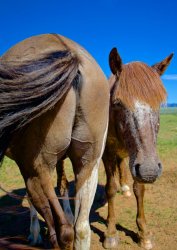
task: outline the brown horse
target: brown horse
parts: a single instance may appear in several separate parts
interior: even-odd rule
[[[150,234],[147,229],[144,212],[143,204],[144,190],[145,192],[144,183],[153,183],[160,175],[162,171],[162,166],[157,155],[156,144],[159,127],[159,110],[161,103],[166,100],[166,92],[160,78],[160,76],[165,70],[169,64],[173,55],[168,56],[165,60],[150,67],[143,63],[139,62],[134,62],[123,65],[120,57],[115,48],[110,52],[109,62],[113,75],[109,78],[110,87],[114,92],[112,98],[113,105],[110,105],[110,111],[108,133],[105,150],[103,156],[103,160],[107,177],[106,192],[108,203],[108,216],[107,220],[108,226],[103,246],[106,248],[114,248],[118,246],[118,240],[115,219],[114,205],[117,188],[115,179],[117,168],[123,168],[125,157],[129,156],[129,167],[134,180],[133,189],[137,202],[137,215],[136,220],[139,231],[140,244],[147,249],[152,249],[152,244]]]
[[[48,227],[52,248],[72,249],[74,244],[75,249],[89,249],[90,243],[90,236],[89,215],[97,184],[98,168],[104,147],[107,131],[109,108],[109,88],[107,80],[97,63],[81,46],[62,36],[54,34],[47,34],[29,38],[19,43],[6,52],[0,59],[0,151],[1,161],[5,154],[15,160],[24,179],[30,201],[45,220]],[[67,219],[57,199],[51,179],[51,174],[62,157],[67,154],[71,160],[76,180],[76,194],[74,228]]]

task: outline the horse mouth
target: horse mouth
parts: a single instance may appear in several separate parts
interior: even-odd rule
[[[134,180],[140,183],[149,184],[154,183],[156,181],[157,177],[158,176],[147,176],[141,177],[135,176],[137,177],[133,177]]]
[[[154,183],[159,176],[161,175],[162,169],[162,165],[160,163],[156,166],[155,164],[155,167],[153,166],[142,164],[134,164],[131,168],[131,172],[134,180],[140,183]]]

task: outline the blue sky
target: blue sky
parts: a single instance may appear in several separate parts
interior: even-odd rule
[[[100,65],[107,76],[111,75],[108,63],[108,56],[112,47],[117,47],[124,63],[132,61],[142,61],[150,65],[160,61],[172,52],[175,53],[173,60],[165,74],[162,78],[168,93],[168,103],[177,102],[177,0],[123,0],[85,0],[67,0],[69,1],[53,0],[48,1],[40,0],[0,0],[0,7],[1,11],[0,20],[1,25],[0,32],[0,56],[9,48],[18,42],[33,35],[48,33],[58,33],[72,39],[85,47],[90,52]]]

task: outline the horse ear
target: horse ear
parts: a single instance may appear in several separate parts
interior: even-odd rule
[[[117,75],[115,74],[119,75],[122,69],[122,60],[116,48],[114,48],[110,51],[109,58],[109,65],[111,70],[114,75]]]
[[[155,69],[156,72],[160,75],[162,75],[165,71],[170,63],[172,58],[174,54],[175,53],[172,53],[162,61],[158,63],[157,63],[151,67],[154,69]]]

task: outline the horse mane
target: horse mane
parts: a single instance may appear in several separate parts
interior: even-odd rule
[[[3,57],[0,58],[0,161],[1,161],[11,139],[13,133],[31,122],[35,118],[52,108],[56,103],[62,99],[78,77],[78,72],[79,60],[76,55],[67,50],[62,51],[55,51],[45,54],[39,55],[37,59],[29,60],[10,61],[3,60]]]
[[[165,103],[167,94],[159,75],[157,72],[147,65],[141,62],[132,62],[122,66],[122,70],[119,77],[118,82],[113,94],[116,101],[120,101],[122,103],[128,108],[132,110],[134,109],[135,103],[136,100],[149,105],[152,109],[156,110],[160,107],[161,103]],[[113,81],[116,82],[116,77],[112,75],[109,80],[110,84],[110,87],[113,86]]]

